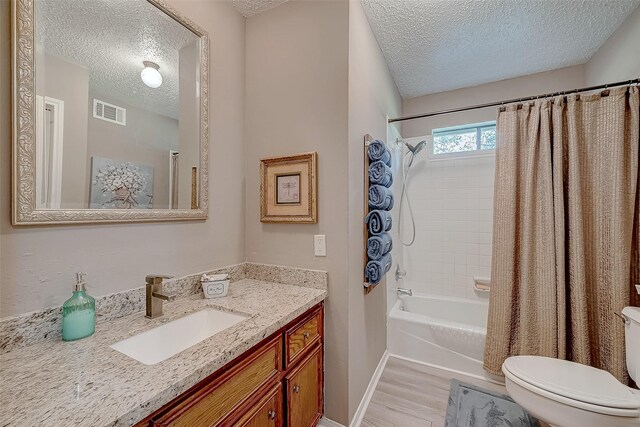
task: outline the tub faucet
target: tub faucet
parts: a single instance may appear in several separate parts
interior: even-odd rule
[[[398,296],[399,295],[405,295],[412,296],[412,291],[411,289],[399,288],[400,287],[396,288]]]
[[[163,301],[171,301],[175,299],[175,295],[170,295],[163,293],[163,279],[172,277],[173,276],[161,275],[146,275],[146,317],[152,319],[159,317],[163,315]]]

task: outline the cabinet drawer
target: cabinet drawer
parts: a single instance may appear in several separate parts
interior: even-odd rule
[[[322,308],[313,313],[310,317],[303,319],[302,321],[286,331],[286,361],[288,366],[298,358],[303,356],[306,350],[312,347],[315,343],[320,341],[322,336],[323,321]]]
[[[232,424],[233,427],[281,427],[285,424],[283,414],[284,410],[283,401],[283,392],[281,383],[277,383],[274,387],[271,388],[267,394],[237,421]]]
[[[160,426],[183,426],[187,427],[200,426],[212,426],[216,425],[244,402],[255,392],[268,382],[278,378],[280,369],[282,340],[277,337],[220,376],[168,411],[163,413],[161,417],[154,421],[153,425]]]
[[[287,404],[287,409],[288,427],[308,427],[315,426],[321,417],[323,409],[323,375],[322,346],[318,345],[303,361],[286,376]]]

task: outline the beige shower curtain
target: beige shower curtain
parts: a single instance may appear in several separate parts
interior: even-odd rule
[[[593,95],[574,95],[520,105],[511,105],[499,112],[497,122],[498,144],[496,155],[492,271],[488,329],[484,365],[487,371],[500,375],[502,362],[511,355],[537,355],[562,358],[605,369],[622,381],[628,381],[625,365],[623,322],[615,315],[626,305],[640,305],[640,298],[632,291],[634,283],[640,282],[640,258],[638,246],[640,239],[639,143],[640,113],[638,87],[624,87]]]

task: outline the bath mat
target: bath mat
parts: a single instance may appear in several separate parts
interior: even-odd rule
[[[493,392],[452,379],[445,421],[445,427],[540,427],[539,422],[527,413],[508,396]]]

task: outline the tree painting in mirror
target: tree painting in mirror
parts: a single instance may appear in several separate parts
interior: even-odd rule
[[[153,205],[153,167],[145,164],[136,164],[97,157],[92,158],[92,179],[90,208],[95,209],[151,209]]]
[[[495,122],[472,125],[460,126],[450,128],[438,129],[433,131],[433,155],[441,154],[478,151],[481,150],[494,149],[496,145],[496,129]]]

